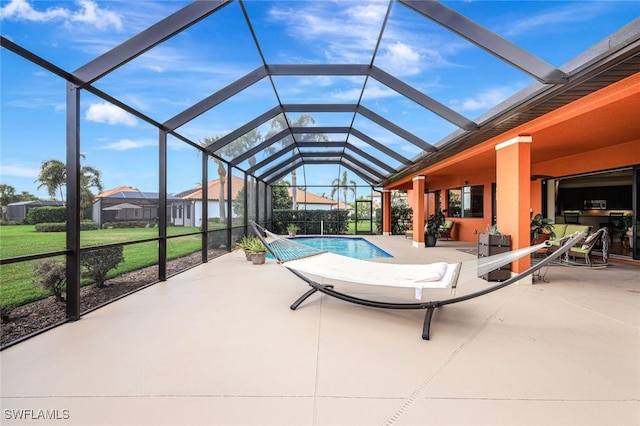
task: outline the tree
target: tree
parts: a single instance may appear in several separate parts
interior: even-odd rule
[[[36,182],[42,182],[37,188],[47,187],[48,195],[55,200],[58,190],[60,193],[60,199],[64,204],[64,196],[63,189],[66,185],[66,167],[64,163],[58,160],[53,159],[42,162],[41,169]]]
[[[40,173],[36,182],[42,182],[37,188],[46,187],[48,192],[49,196],[55,199],[56,192],[60,191],[60,200],[65,203],[63,190],[66,186],[67,180],[66,165],[58,160],[52,159],[43,162]],[[90,208],[94,201],[94,196],[90,189],[95,188],[99,193],[104,189],[101,180],[101,171],[91,166],[82,166],[80,172],[80,204],[81,212],[86,209]]]
[[[8,221],[7,214],[7,206],[12,202],[15,195],[15,188],[12,186],[4,184],[0,184],[0,203],[2,210],[2,221],[6,222]]]
[[[355,198],[356,192],[356,187],[357,183],[353,180],[349,180],[348,177],[347,171],[344,171],[343,174],[342,179],[337,178],[332,181],[332,187],[331,198],[333,198],[336,193],[341,189],[343,190],[345,207],[348,204],[347,197],[349,190],[353,193]]]
[[[289,183],[281,179],[273,188],[273,210],[285,210],[290,208],[292,204],[292,198],[289,194],[287,188],[289,185]]]
[[[261,135],[258,129],[254,129],[237,139],[233,141],[216,151],[216,155],[223,157],[235,158],[247,151],[261,140]],[[217,170],[220,184],[218,197],[219,205],[220,222],[224,224],[227,220],[225,203],[226,197],[226,192],[225,188],[227,171],[227,164],[217,157],[213,157],[217,165]],[[205,137],[199,144],[206,147],[218,141],[223,136],[219,135],[209,137]]]
[[[307,114],[302,114],[293,122],[289,124],[284,115],[281,114],[270,121],[270,129],[265,138],[266,139],[280,132],[288,127],[307,127],[315,123],[315,119],[311,116]],[[292,209],[297,209],[297,177],[296,170],[292,170],[291,175],[292,201]],[[326,141],[327,137],[322,134],[302,134],[297,137],[301,141],[305,141],[309,142],[316,141]],[[291,140],[288,136],[280,140],[280,144],[282,148],[288,146]],[[272,155],[277,149],[272,146],[265,150],[266,155]],[[296,154],[293,151],[292,156]]]
[[[20,202],[27,201],[38,200],[38,197],[26,191],[22,191],[20,194],[16,194],[10,202],[10,203],[15,202]]]
[[[95,197],[90,188],[95,188],[99,194],[104,189],[101,181],[101,171],[91,166],[84,166],[81,168],[80,181],[80,198],[81,220],[84,216],[83,212],[90,209],[94,202]]]

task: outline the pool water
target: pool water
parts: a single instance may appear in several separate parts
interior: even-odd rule
[[[325,250],[333,253],[358,259],[370,259],[376,257],[394,257],[363,238],[355,237],[296,237],[291,239],[298,243],[304,244],[311,247],[321,250]]]

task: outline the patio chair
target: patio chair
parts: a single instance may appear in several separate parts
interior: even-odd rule
[[[444,224],[439,230],[440,234],[440,238],[445,238],[451,240],[452,238],[452,233],[455,223],[453,220],[445,220]]]
[[[566,243],[558,250],[527,270],[504,281],[486,288],[457,297],[453,294],[459,282],[467,282],[549,245],[549,241],[533,246],[515,250],[497,255],[451,264],[442,262],[431,264],[395,264],[361,260],[351,258],[313,248],[274,234],[250,220],[251,232],[258,237],[280,264],[309,285],[311,289],[306,292],[291,305],[289,309],[296,310],[308,297],[317,292],[345,301],[364,306],[388,309],[426,309],[423,327],[422,338],[428,341],[430,337],[430,324],[435,308],[472,299],[489,293],[514,283],[552,262],[566,252],[585,236],[584,232],[562,238]],[[415,289],[416,302],[395,302],[366,299],[341,292],[335,289],[342,282],[409,289]],[[423,289],[434,289],[449,290],[449,296],[439,300],[422,301]],[[315,276],[330,280],[332,284],[319,283],[306,275]]]
[[[591,267],[594,266],[592,258],[592,252],[595,246],[600,242],[602,242],[602,251],[604,264],[608,263],[608,232],[607,228],[600,228],[600,229],[585,239],[582,243],[570,248],[566,256],[575,260],[579,258],[584,259],[586,264]]]

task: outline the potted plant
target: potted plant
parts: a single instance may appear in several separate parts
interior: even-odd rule
[[[441,210],[437,210],[436,212],[429,217],[426,224],[424,229],[425,235],[425,247],[432,247],[436,245],[437,240],[440,236],[440,228],[444,225],[445,217]]]
[[[287,227],[288,235],[291,236],[296,236],[297,231],[300,229],[297,225],[293,224],[289,224]]]
[[[633,248],[632,241],[632,215],[627,213],[622,219],[618,221],[615,231],[619,233],[622,246],[626,249]]]
[[[249,246],[249,250],[253,264],[264,264],[266,257],[266,248],[262,242],[257,238],[254,237],[251,242]]]
[[[250,249],[252,241],[253,240],[257,238],[255,237],[243,235],[240,241],[236,243],[236,248],[241,249],[245,252],[246,260],[251,260],[251,253]]]
[[[531,234],[531,244],[538,244],[542,242],[555,237],[554,227],[552,219],[542,217],[542,214],[538,213],[531,220],[530,226]]]

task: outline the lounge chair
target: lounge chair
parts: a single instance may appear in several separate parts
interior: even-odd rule
[[[548,241],[537,245],[469,261],[451,264],[441,263],[414,265],[383,263],[353,259],[306,246],[272,233],[251,221],[250,226],[251,230],[263,243],[279,263],[308,284],[311,288],[294,302],[290,307],[294,311],[311,295],[318,292],[349,302],[370,307],[390,309],[425,309],[422,338],[429,341],[431,320],[435,308],[446,305],[460,302],[484,295],[514,283],[552,262],[566,252],[585,236],[585,232],[563,238],[566,242],[557,250],[542,261],[534,265],[525,271],[507,280],[478,291],[457,297],[453,294],[459,281],[464,282],[475,278],[548,246]],[[333,284],[321,284],[306,275],[312,275],[338,282],[350,282],[362,284],[415,289],[416,302],[389,302],[360,298],[335,290]],[[449,290],[449,295],[440,300],[421,301],[423,289],[434,289]]]

